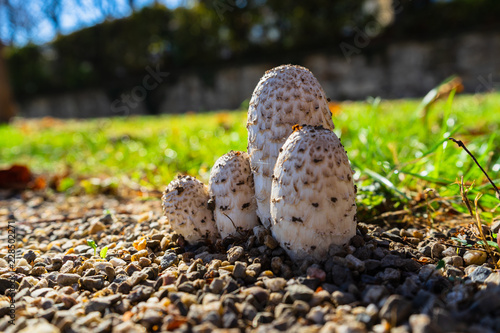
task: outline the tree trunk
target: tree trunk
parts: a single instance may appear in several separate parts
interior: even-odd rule
[[[7,70],[6,62],[3,53],[3,46],[0,42],[0,123],[4,123],[9,121],[16,113],[16,107],[13,100],[11,88],[8,75]]]

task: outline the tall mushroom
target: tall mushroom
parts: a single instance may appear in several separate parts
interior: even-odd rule
[[[235,151],[231,151],[218,159],[210,172],[209,191],[212,198],[215,202],[214,213],[215,222],[222,238],[224,238],[230,235],[236,236],[241,231],[249,230],[259,224],[256,212],[257,207],[256,205],[253,176],[250,168],[249,157],[246,152]]]
[[[248,151],[250,158],[250,163],[254,177],[256,198],[258,208],[257,213],[262,223],[269,228],[271,223],[270,206],[270,199],[273,169],[281,147],[287,138],[292,132],[292,127],[296,124],[321,125],[330,130],[334,128],[332,117],[324,91],[312,73],[304,67],[293,65],[284,65],[268,70],[260,80],[253,93],[249,106],[247,123],[248,135]]]
[[[303,259],[307,257],[312,257],[319,261],[324,259],[331,244],[341,245],[346,244],[356,233],[356,206],[355,201],[356,191],[352,177],[353,173],[346,153],[340,141],[333,132],[320,126],[296,126],[294,131],[289,137],[283,146],[276,163],[274,170],[271,199],[272,231],[274,236],[293,259]]]
[[[163,211],[174,231],[183,236],[185,240],[191,243],[207,239],[213,241],[218,237],[218,232],[213,217],[213,212],[208,208],[209,194],[207,186],[197,179],[190,176],[179,176],[171,181],[165,190],[162,199],[162,203]]]

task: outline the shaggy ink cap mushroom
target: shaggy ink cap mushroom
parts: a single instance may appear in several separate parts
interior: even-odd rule
[[[335,133],[320,126],[304,126],[294,126],[295,131],[291,134],[283,146],[276,163],[273,177],[271,199],[272,233],[291,258],[298,260],[310,258],[320,261],[326,258],[329,246],[333,244],[340,245],[346,244],[356,234],[356,205],[355,200],[356,192],[352,177],[353,173],[345,150]]]
[[[229,236],[237,236],[243,231],[252,229],[259,224],[258,218],[256,214],[257,205],[255,199],[255,194],[253,177],[250,166],[249,157],[246,152],[235,151],[231,151],[218,159],[210,172],[209,190],[211,197],[215,202],[214,213],[214,218],[218,229],[222,238]]]
[[[169,183],[164,192],[162,198],[162,205],[164,214],[167,218],[173,230],[184,237],[185,240],[192,243],[208,239],[214,241],[218,236],[218,232],[213,217],[213,213],[208,207],[209,196],[208,187],[200,181],[194,177],[179,175]]]
[[[304,67],[293,65],[282,65],[266,72],[257,85],[250,101],[247,120],[248,138],[248,150],[252,170],[254,177],[256,198],[258,207],[257,213],[262,223],[269,228],[271,223],[270,208],[270,199],[273,169],[281,147],[292,132],[293,125],[297,124],[320,125],[331,130],[334,126],[325,93],[318,81],[310,71]]]

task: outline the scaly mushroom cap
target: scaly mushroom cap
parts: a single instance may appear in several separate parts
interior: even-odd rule
[[[208,207],[209,196],[208,187],[196,178],[189,176],[179,176],[171,181],[166,188],[162,197],[162,201],[163,211],[174,231],[183,236],[185,240],[191,243],[207,239],[214,241],[218,235],[217,229],[213,217],[213,213]]]
[[[218,159],[210,172],[209,191],[211,196],[215,201],[214,218],[222,239],[230,235],[237,236],[240,231],[249,230],[259,224],[256,212],[257,207],[255,199],[255,194],[253,176],[250,168],[249,157],[246,152],[235,151],[231,151]]]
[[[356,206],[355,201],[356,191],[352,177],[353,173],[345,150],[335,133],[320,126],[295,126],[295,132],[291,134],[283,146],[275,166],[271,198],[272,232],[281,245],[293,259],[303,259],[307,257],[311,257],[317,260],[325,260],[330,244],[342,245],[347,243],[356,233]]]
[[[248,151],[254,179],[258,209],[257,213],[264,225],[270,228],[270,199],[273,169],[281,147],[292,132],[293,124],[306,124],[316,126],[321,125],[329,130],[334,128],[332,117],[324,91],[315,77],[309,70],[303,67],[294,65],[282,65],[266,72],[254,90],[249,106],[247,123],[248,135]]]

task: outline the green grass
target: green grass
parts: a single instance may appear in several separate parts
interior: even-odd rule
[[[486,193],[480,201],[486,207],[495,207],[494,191],[466,153],[446,138],[452,136],[465,142],[491,177],[500,184],[500,93],[484,95],[465,95],[436,102],[430,109],[425,122],[418,108],[420,100],[381,101],[373,99],[362,102],[347,102],[340,104],[340,112],[334,115],[335,131],[341,138],[356,172],[356,179],[361,190],[360,204],[370,207],[390,198],[397,207],[428,187],[435,189],[441,196],[458,196],[460,187],[454,183],[462,174],[466,182],[476,181],[476,189]],[[246,122],[246,110],[232,112],[135,117],[61,122],[21,120],[9,126],[0,126],[0,167],[7,167],[13,163],[26,164],[35,172],[49,174],[61,174],[70,169],[68,179],[62,188],[71,191],[83,177],[110,176],[115,183],[133,183],[160,190],[179,172],[192,174],[207,182],[210,170],[217,158],[230,150],[245,150],[247,145]]]

